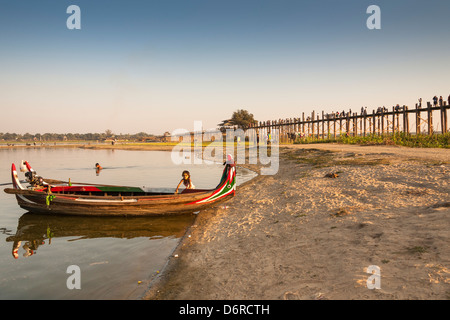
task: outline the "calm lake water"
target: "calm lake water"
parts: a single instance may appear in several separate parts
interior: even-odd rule
[[[125,218],[93,217],[56,217],[28,213],[17,205],[16,198],[1,191],[0,196],[0,299],[140,299],[156,275],[162,269],[188,227],[195,219],[195,213],[182,216]],[[19,167],[21,160],[28,160],[38,175],[49,178],[77,182],[113,184],[146,187],[175,188],[181,178],[181,171],[188,169],[197,188],[214,188],[220,180],[223,166],[218,164],[188,165],[175,165],[171,160],[171,152],[145,151],[62,149],[23,148],[19,149],[0,150],[0,183],[11,182],[10,168],[13,161]],[[81,289],[68,290],[66,283],[71,274],[67,273],[67,268],[72,265],[78,265],[81,271]],[[253,172],[237,169],[237,184],[242,183],[254,177]],[[97,175],[94,166],[98,162],[105,168]],[[19,179],[24,180],[24,174],[19,172]],[[17,255],[12,253],[17,248]]]

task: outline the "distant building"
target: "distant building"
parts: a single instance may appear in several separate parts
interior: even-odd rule
[[[171,140],[171,133],[167,131],[166,131],[163,136],[162,135],[161,141],[166,142],[170,142]]]
[[[219,130],[223,132],[224,132],[228,129],[236,129],[237,127],[232,121],[231,119],[228,119],[224,120],[220,123],[218,125]]]

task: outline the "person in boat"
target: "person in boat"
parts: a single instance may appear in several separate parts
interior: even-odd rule
[[[186,188],[187,189],[195,189],[195,187],[192,182],[189,171],[185,170],[184,172],[183,170],[182,177],[183,177],[179,183],[176,189],[175,193],[178,193],[178,190],[182,183]]]

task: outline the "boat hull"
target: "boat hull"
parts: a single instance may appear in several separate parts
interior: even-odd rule
[[[97,216],[159,216],[181,214],[189,214],[212,206],[228,200],[235,195],[236,185],[236,171],[234,163],[227,163],[220,181],[217,187],[211,190],[185,190],[179,194],[165,193],[150,193],[140,192],[131,195],[123,196],[133,191],[130,187],[108,186],[109,193],[101,186],[94,187],[85,185],[77,186],[54,186],[48,185],[44,188],[24,188],[20,183],[14,163],[12,166],[11,171],[14,188],[8,188],[4,190],[6,193],[15,195],[19,206],[25,210],[34,213],[58,215]],[[99,194],[96,190],[104,189]]]
[[[159,216],[181,214],[190,214],[197,211],[203,210],[219,203],[227,201],[231,196],[220,199],[211,203],[199,204],[192,204],[191,201],[164,201],[164,204],[157,200],[152,202],[151,200],[142,201],[136,200],[137,201],[118,200],[114,202],[99,201],[94,204],[83,199],[64,201],[57,201],[53,200],[50,205],[45,204],[46,200],[40,197],[25,195],[16,195],[18,205],[23,209],[31,212],[43,214],[62,215],[95,216]]]

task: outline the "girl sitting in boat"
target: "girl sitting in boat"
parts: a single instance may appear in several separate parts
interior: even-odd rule
[[[176,189],[175,193],[178,193],[178,190],[181,184],[185,184],[183,185],[187,188],[185,189],[195,189],[195,187],[192,182],[191,180],[189,171],[185,170],[184,172],[183,170],[182,177],[183,177],[179,183]]]

